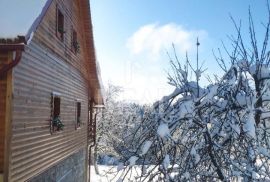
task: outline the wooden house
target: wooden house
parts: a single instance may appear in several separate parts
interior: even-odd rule
[[[99,69],[95,56],[89,0],[0,0],[0,7],[0,181],[87,181],[88,177],[89,149],[95,137],[95,122],[92,116],[95,105],[103,105],[102,86]]]

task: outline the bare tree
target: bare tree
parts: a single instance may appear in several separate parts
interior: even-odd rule
[[[114,151],[112,147],[109,143],[112,142],[112,137],[115,137],[114,132],[116,128],[115,125],[121,121],[119,121],[121,110],[120,104],[116,100],[122,90],[121,87],[115,86],[111,84],[109,84],[105,95],[105,107],[97,116],[97,131],[96,144],[94,148],[94,160],[95,170],[98,175],[99,173],[98,166],[97,164],[98,160],[98,156],[103,153],[106,154],[114,154]]]
[[[109,84],[105,95],[105,108],[98,114],[97,119],[97,135],[96,144],[94,149],[95,167],[96,173],[100,175],[97,163],[100,158],[108,158],[110,155],[114,161],[104,161],[105,163],[109,163],[114,164],[121,160],[125,160],[131,153],[132,147],[137,146],[137,144],[133,143],[132,134],[139,124],[141,120],[144,110],[148,106],[141,106],[137,104],[123,101],[119,101],[119,96],[122,91],[121,87]]]

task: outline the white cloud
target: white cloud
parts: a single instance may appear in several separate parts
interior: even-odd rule
[[[155,24],[149,24],[141,27],[128,39],[127,44],[128,48],[132,54],[141,54],[145,53],[152,57],[158,58],[161,55],[159,54],[170,48],[173,42],[180,54],[185,54],[186,51],[191,52],[195,47],[195,41],[198,36],[201,40],[207,37],[207,32],[203,30],[188,30],[180,25],[173,23],[163,25]]]
[[[143,67],[143,65],[138,62],[134,61],[128,61],[125,65],[123,72],[112,71],[108,71],[104,74],[105,86],[109,83],[123,87],[124,92],[120,94],[119,100],[126,100],[134,102],[137,102],[141,104],[148,104],[152,103],[157,100],[161,99],[165,95],[170,94],[173,90],[167,83],[167,79],[165,73],[161,72],[158,74],[155,73],[156,70],[152,71],[147,69]],[[155,65],[155,69],[159,69]],[[109,76],[108,74],[112,75],[114,76]],[[109,82],[105,81],[110,80]]]
[[[168,95],[172,92],[172,88],[167,85],[166,82],[166,77],[162,77],[162,76],[159,77],[142,75],[136,74],[136,78],[127,84],[123,84],[124,93],[123,94],[121,99],[126,100],[130,100],[132,101],[142,103],[140,104],[152,103],[157,100],[160,100],[164,95]]]

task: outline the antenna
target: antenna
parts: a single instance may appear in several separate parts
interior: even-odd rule
[[[196,74],[197,88],[197,97],[199,97],[199,63],[198,52],[198,48],[200,44],[198,40],[198,36],[197,39],[197,44],[196,42],[197,50],[197,65]]]
[[[198,36],[197,38],[197,44],[196,42],[197,50],[197,71],[198,69],[198,48],[200,44],[198,40]]]

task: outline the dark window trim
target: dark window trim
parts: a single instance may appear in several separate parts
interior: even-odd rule
[[[78,34],[76,30],[76,28],[75,30],[73,26],[71,29],[71,50],[76,56],[80,51],[80,45],[78,39]]]
[[[81,100],[77,99],[75,103],[75,112],[76,110],[75,115],[75,128],[77,129],[81,128],[82,123],[81,118],[81,109],[82,107]]]
[[[61,131],[63,129],[64,125],[61,127],[59,127],[63,124],[61,118],[61,103],[62,97],[61,99],[61,94],[56,92],[52,92],[51,97],[51,109],[50,126],[50,130],[51,134],[57,132]],[[58,110],[55,110],[56,108],[55,109],[56,105],[55,107],[55,101],[58,100],[59,98],[59,103],[58,108],[59,106]]]
[[[59,8],[61,7],[57,5],[56,8],[56,37],[62,42],[64,42],[65,26],[65,17],[63,11]],[[62,32],[59,31],[59,12],[62,17],[62,22],[63,20],[62,25]]]

